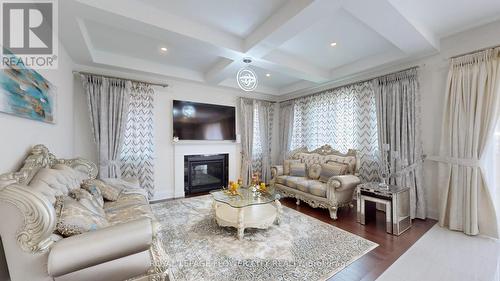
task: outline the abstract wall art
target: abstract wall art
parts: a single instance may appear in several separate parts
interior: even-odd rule
[[[27,67],[21,63],[17,64],[11,64],[0,69],[0,112],[44,122],[55,123],[56,97],[56,88],[38,72]]]

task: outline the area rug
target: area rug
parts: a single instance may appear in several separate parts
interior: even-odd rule
[[[153,204],[152,209],[162,225],[161,239],[170,259],[171,273],[176,281],[193,280],[234,280],[251,281],[302,280],[325,280],[379,245],[377,244],[284,206],[280,225],[273,225],[268,230],[245,229],[244,240],[236,239],[236,229],[219,227],[214,219],[211,197],[207,195],[198,197],[176,200]]]

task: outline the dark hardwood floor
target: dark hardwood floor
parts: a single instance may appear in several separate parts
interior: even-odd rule
[[[375,210],[375,205],[367,204],[367,212],[366,225],[362,225],[356,222],[356,207],[352,208],[342,208],[338,210],[338,220],[334,221],[330,218],[328,210],[324,209],[315,209],[303,202],[297,207],[295,199],[287,198],[280,200],[282,204],[286,206],[347,231],[365,238],[379,244],[379,246],[350,265],[329,279],[331,281],[367,281],[376,279],[407,250],[437,222],[431,219],[423,220],[413,220],[413,224],[411,228],[399,236],[389,235],[385,230],[385,213]]]

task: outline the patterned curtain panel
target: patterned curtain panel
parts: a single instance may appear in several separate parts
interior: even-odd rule
[[[294,119],[294,100],[285,102],[279,104],[279,154],[278,163],[282,163],[286,159],[286,155],[290,152],[291,147]]]
[[[397,174],[389,181],[400,186],[410,186],[410,190],[411,218],[416,218],[426,219],[426,213],[425,199],[422,182],[422,143],[420,129],[420,98],[418,90],[418,77],[417,68],[391,74],[375,79],[374,83],[377,105],[380,147],[388,146],[388,151],[382,150],[382,157],[391,163],[391,173]]]
[[[318,94],[300,98],[295,100],[293,114],[293,124],[291,146],[291,150],[303,147],[313,150],[327,143],[335,149],[343,152],[353,149],[357,150],[360,158],[360,178],[364,181],[378,180],[379,157],[378,152],[377,119],[375,97],[372,82],[363,82],[329,90]]]
[[[81,77],[87,98],[93,135],[98,148],[99,174],[99,178],[116,178],[120,176],[120,153],[124,138],[124,132],[129,104],[131,82],[124,80],[104,77],[96,75],[84,74]]]
[[[253,154],[254,124],[255,126],[254,111],[254,104],[253,100],[248,99],[244,98],[240,98],[239,101],[238,113],[239,119],[239,128],[241,136],[241,152],[242,156],[241,169],[241,177],[244,185],[248,185],[251,180],[252,175],[253,171],[253,165],[252,160]]]
[[[253,138],[252,161],[252,169],[255,173],[256,171],[260,172],[262,167],[262,147],[260,134],[259,113],[258,107],[255,104],[255,100],[253,109],[254,113],[253,118]]]
[[[149,199],[153,198],[155,190],[154,185],[154,162],[153,158],[154,152],[154,135],[153,112],[154,90],[149,84],[139,83],[133,83],[131,90],[128,117],[124,137],[124,141],[121,152],[121,167],[122,177],[130,177],[137,178],[144,189],[147,190]]]
[[[271,154],[272,135],[274,114],[274,106],[272,103],[265,101],[259,101],[255,100],[254,103],[253,136],[252,166],[254,172],[259,172],[261,176],[261,180],[265,182],[269,182],[270,178]]]

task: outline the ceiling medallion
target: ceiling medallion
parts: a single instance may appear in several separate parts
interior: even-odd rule
[[[258,84],[258,79],[257,75],[249,66],[249,64],[253,61],[249,58],[245,58],[244,57],[243,62],[247,64],[247,65],[243,67],[238,71],[237,76],[237,81],[238,85],[242,90],[247,91],[251,91],[255,90]]]

